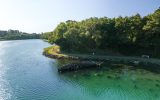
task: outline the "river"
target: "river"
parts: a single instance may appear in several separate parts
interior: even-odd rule
[[[42,55],[43,49],[49,45],[48,43],[41,40],[16,40],[14,41],[0,41],[0,100],[160,100],[160,74],[148,71],[143,69],[139,69],[131,70],[130,67],[127,67],[112,69],[105,67],[106,69],[80,71],[61,74],[57,73],[57,67],[62,61],[60,62],[56,60],[48,58]]]

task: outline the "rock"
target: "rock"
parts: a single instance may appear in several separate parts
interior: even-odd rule
[[[107,76],[107,78],[111,79],[112,77],[111,76]]]
[[[120,76],[116,76],[115,79],[118,80],[121,78]]]
[[[158,98],[160,96],[157,94],[155,94],[155,97]]]
[[[138,61],[133,61],[133,64],[137,65],[141,62]]]
[[[152,92],[154,90],[150,88],[149,91]]]
[[[94,76],[97,76],[99,74],[95,73]]]
[[[149,55],[143,55],[140,57],[149,59]]]
[[[64,65],[62,67],[58,69],[58,72],[62,72],[60,73],[64,72],[73,71],[85,69],[98,67],[98,65],[96,63],[92,62],[79,62],[77,63],[72,63]]]
[[[159,84],[155,84],[156,87],[160,87],[160,85]]]
[[[138,88],[137,85],[134,85],[134,88],[137,89]]]

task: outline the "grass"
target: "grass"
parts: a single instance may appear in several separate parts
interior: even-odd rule
[[[47,54],[56,56],[58,58],[63,57],[67,57],[67,55],[61,53],[60,50],[60,46],[56,45],[52,46],[49,47],[45,48],[44,47],[44,52]]]
[[[91,53],[82,53],[84,54],[80,53],[70,53],[62,52],[60,46],[56,45],[52,46],[49,47],[44,49],[44,52],[49,55],[54,55],[56,59],[57,58],[61,58],[62,57],[67,59],[68,58],[73,57],[77,57],[81,59],[88,58],[92,58],[90,59],[97,60],[97,59],[100,60],[109,59],[113,61],[118,61],[122,60],[128,62],[128,61],[132,61],[132,62],[134,61],[147,62],[160,65],[160,60],[158,59],[148,58],[150,59],[140,57],[126,56],[116,56],[100,55],[96,54],[94,55]]]

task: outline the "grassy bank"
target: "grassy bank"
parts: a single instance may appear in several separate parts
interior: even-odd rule
[[[103,67],[103,63],[112,64],[121,64],[132,65],[138,68],[140,68],[155,72],[160,72],[160,61],[159,59],[147,58],[138,57],[118,56],[114,56],[100,55],[86,54],[88,53],[84,54],[79,54],[65,53],[63,52],[62,54],[61,48],[59,46],[55,45],[56,46],[51,46],[47,48],[45,48],[43,54],[48,57],[51,58],[55,59],[59,59],[76,60],[81,61],[81,63],[84,61],[88,61],[94,64],[101,63]],[[70,67],[66,66],[64,68],[66,67],[70,69],[73,69],[75,66],[72,67],[72,63]],[[83,67],[79,67],[77,68],[76,66],[76,70],[80,70],[80,68],[86,69]],[[76,65],[80,65],[82,64],[78,64]],[[89,67],[85,68],[88,69],[88,68]],[[92,68],[91,66],[90,68]]]
[[[55,46],[51,46],[46,48],[44,48],[43,54],[49,57],[57,59],[65,58],[66,60],[68,57],[68,55],[62,54],[60,51],[60,46],[56,45]]]
[[[159,65],[160,65],[160,60],[158,59],[148,58],[150,59],[139,57],[123,56],[115,56],[101,55],[85,54],[79,54],[65,53],[60,50],[61,49],[60,46],[54,45],[56,46],[51,46],[47,48],[45,48],[43,54],[48,57],[56,59],[67,59],[82,60],[86,60],[101,61],[109,61],[118,62],[133,63],[142,63],[140,62],[147,63],[153,63]]]

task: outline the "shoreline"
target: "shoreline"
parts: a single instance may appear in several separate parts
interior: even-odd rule
[[[140,68],[144,68],[150,70],[157,71],[155,72],[160,72],[160,60],[158,59],[148,58],[134,57],[118,56],[107,56],[95,55],[79,54],[63,54],[58,52],[54,52],[50,46],[49,48],[45,49],[44,48],[43,55],[45,55],[45,56],[53,59],[62,60],[64,59],[69,60],[77,60],[82,62],[85,61],[103,62],[108,63],[118,63],[130,65],[136,66],[140,66]]]
[[[5,40],[0,40],[1,41],[12,41],[25,40],[42,40],[40,39],[15,39],[7,40],[3,39]]]

